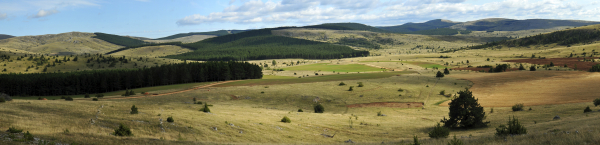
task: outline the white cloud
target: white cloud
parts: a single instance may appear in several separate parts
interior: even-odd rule
[[[3,13],[0,13],[0,20],[3,20],[7,18],[7,14]]]
[[[420,22],[438,18],[460,21],[495,17],[519,19],[546,18],[544,19],[577,19],[581,17],[593,17],[593,15],[598,14],[597,8],[589,8],[589,3],[579,1],[557,0],[508,0],[486,1],[482,3],[471,3],[465,0],[415,0],[393,1],[380,2],[379,0],[285,0],[278,2],[254,0],[248,1],[241,1],[243,4],[232,5],[235,0],[230,0],[230,6],[225,8],[220,12],[213,12],[209,14],[195,14],[187,16],[177,21],[177,25],[194,25],[208,23],[236,23],[240,24],[251,23],[284,23],[313,24],[331,22],[361,22],[373,25],[394,25],[407,21]]]
[[[47,16],[58,13],[58,11],[56,10],[39,10],[37,14],[36,14],[28,17],[31,18],[39,18]]]

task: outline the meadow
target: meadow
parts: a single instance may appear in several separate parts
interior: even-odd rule
[[[362,72],[377,71],[381,71],[381,69],[367,66],[358,64],[337,65],[332,65],[325,63],[321,63],[319,64],[304,65],[300,66],[288,67],[283,70],[288,71],[300,70],[319,71],[325,71],[344,72]]]

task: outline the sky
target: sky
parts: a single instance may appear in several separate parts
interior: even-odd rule
[[[435,19],[444,19],[461,22],[490,18],[529,19],[560,19],[600,21],[600,0],[594,0],[0,0],[0,34],[6,34],[16,36],[55,34],[75,31],[80,32],[100,32],[121,35],[137,36],[151,38],[158,38],[179,33],[217,31],[216,30],[236,30],[266,28],[284,26],[297,26],[314,25],[324,23],[355,22],[375,26],[388,26],[399,25],[409,22],[424,22]]]

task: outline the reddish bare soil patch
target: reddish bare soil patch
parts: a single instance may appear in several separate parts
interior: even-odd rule
[[[520,102],[527,106],[554,104],[563,104],[572,103],[591,102],[598,97],[598,88],[600,88],[600,73],[577,71],[513,71],[515,72],[493,73],[480,73],[458,74],[451,75],[449,76],[473,81],[474,85],[470,89],[473,93],[474,97],[478,98],[481,106],[488,107],[509,107]],[[439,104],[442,106],[448,106],[449,101]]]
[[[550,64],[551,62],[556,66],[558,66],[562,67],[566,64],[569,68],[575,68],[575,65],[577,65],[577,70],[589,71],[593,65],[600,64],[600,63],[596,62],[584,62],[583,59],[585,58],[548,58],[546,59],[526,59],[508,60],[504,60],[504,62],[528,63],[533,64],[543,65]],[[598,59],[598,57],[588,57],[584,59]]]
[[[375,102],[373,103],[367,103],[357,104],[345,105],[349,108],[353,108],[370,107],[381,107],[400,108],[412,108],[423,107],[423,103],[421,102]]]

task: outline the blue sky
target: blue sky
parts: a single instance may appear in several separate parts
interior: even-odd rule
[[[223,0],[0,0],[0,34],[7,34],[17,36],[53,34],[76,31],[83,32],[101,32],[114,34],[157,38],[179,33],[213,31],[217,30],[250,29],[284,26],[300,26],[324,23],[343,22],[357,22],[375,26],[383,26],[398,25],[410,22],[423,22],[433,19],[445,19],[462,22],[488,18],[534,19],[567,19],[600,21],[600,2],[596,0],[371,0]]]

